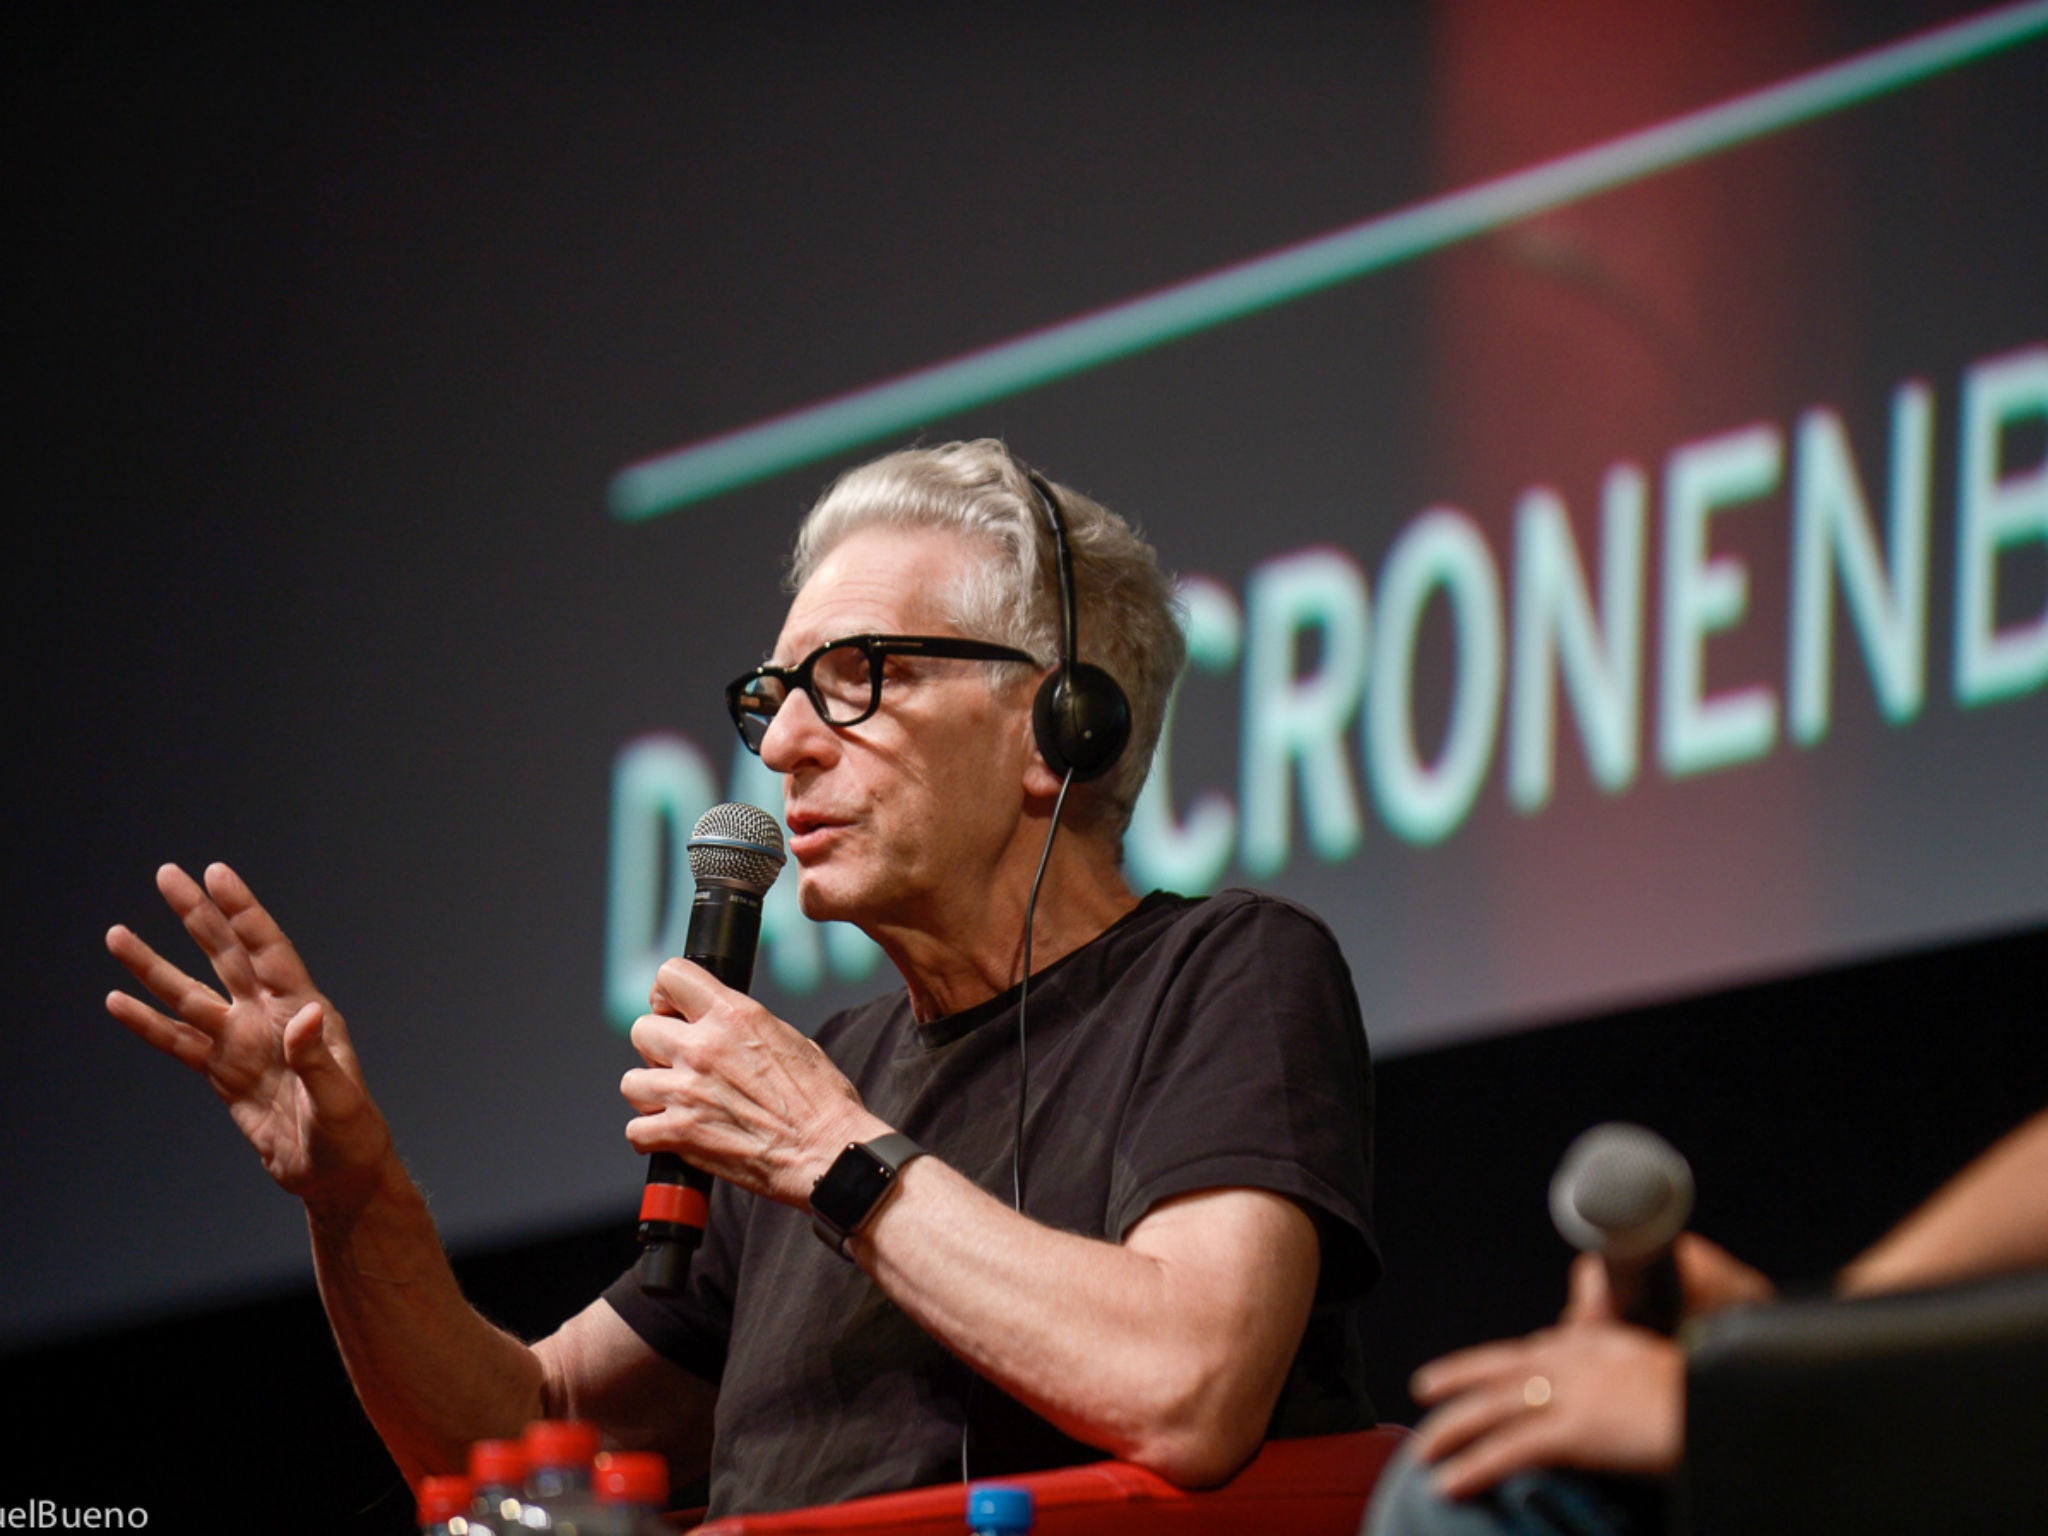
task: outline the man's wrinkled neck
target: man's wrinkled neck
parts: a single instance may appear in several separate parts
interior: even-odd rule
[[[862,924],[903,976],[915,1019],[926,1024],[978,1006],[1015,986],[1024,976],[1024,919],[1036,863],[1035,850],[1030,860],[1008,868],[971,910],[929,915],[925,922]],[[1114,848],[1085,834],[1063,833],[1054,845],[1033,919],[1030,966],[1036,974],[1099,937],[1139,904],[1122,875]]]

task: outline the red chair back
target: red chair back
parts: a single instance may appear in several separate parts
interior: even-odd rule
[[[1033,1491],[1036,1509],[1035,1536],[1237,1536],[1247,1532],[1294,1536],[1357,1536],[1364,1509],[1380,1473],[1410,1432],[1393,1425],[1348,1434],[1271,1441],[1230,1481],[1211,1489],[1185,1490],[1127,1462],[1108,1461],[997,1480]],[[727,1517],[698,1528],[704,1536],[965,1536],[965,1488],[957,1482],[776,1514]]]

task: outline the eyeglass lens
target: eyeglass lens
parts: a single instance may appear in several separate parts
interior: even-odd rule
[[[872,714],[877,704],[876,671],[866,646],[855,641],[825,648],[785,674],[766,674],[747,679],[734,699],[740,725],[748,745],[757,752],[771,722],[789,697],[792,685],[805,688],[825,723],[842,726],[854,724]]]

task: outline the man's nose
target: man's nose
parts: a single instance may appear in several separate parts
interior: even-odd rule
[[[760,745],[760,755],[765,765],[777,773],[788,773],[804,763],[824,760],[837,752],[837,733],[821,718],[807,690],[797,689],[786,699],[770,721]]]

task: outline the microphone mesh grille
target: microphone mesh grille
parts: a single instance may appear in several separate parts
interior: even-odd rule
[[[1584,1251],[1603,1253],[1612,1258],[1629,1258],[1654,1250],[1675,1236],[1691,1213],[1694,1185],[1688,1163],[1669,1143],[1644,1127],[1610,1122],[1588,1130],[1567,1150],[1552,1185],[1552,1214],[1562,1236]]]
[[[719,883],[761,895],[773,884],[786,858],[780,829],[774,819],[757,807],[730,801],[713,807],[697,820],[687,847],[689,865],[695,881]]]
[[[1617,1146],[1583,1164],[1573,1200],[1580,1213],[1595,1225],[1608,1230],[1635,1228],[1667,1207],[1675,1187],[1665,1165],[1636,1146]]]

